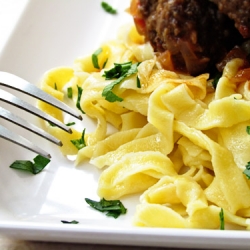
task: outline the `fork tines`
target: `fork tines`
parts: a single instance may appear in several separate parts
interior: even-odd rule
[[[6,87],[22,92],[54,106],[63,111],[81,120],[83,119],[76,111],[57,99],[48,94],[34,85],[19,77],[15,75],[5,72],[0,72],[0,85]],[[37,108],[8,92],[0,89],[0,100],[1,100],[33,114],[53,124],[70,133],[72,132],[70,128],[64,124],[53,117],[43,112]],[[50,141],[60,146],[62,143],[56,138],[52,136],[48,133],[18,116],[5,109],[0,106],[0,117],[37,134]],[[50,154],[49,154],[23,137],[4,127],[0,125],[0,137],[10,141],[30,150],[43,156],[47,158],[51,158]]]

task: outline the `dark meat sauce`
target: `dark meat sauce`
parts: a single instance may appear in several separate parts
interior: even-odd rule
[[[214,70],[215,65],[223,60],[229,51],[233,49],[235,46],[243,43],[244,39],[241,33],[238,29],[238,25],[234,22],[240,18],[230,18],[228,15],[230,7],[221,9],[217,5],[223,4],[224,0],[214,0],[214,2],[206,0],[138,0],[138,10],[144,22],[136,23],[137,26],[142,25],[138,29],[146,38],[151,44],[156,52],[162,53],[166,51],[170,51],[171,61],[175,70],[193,75],[197,75],[201,73]],[[249,3],[246,8],[249,10]],[[233,7],[236,5],[229,5]]]

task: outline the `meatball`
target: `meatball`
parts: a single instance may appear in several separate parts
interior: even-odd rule
[[[225,14],[235,22],[235,26],[239,31],[244,38],[250,38],[250,2],[247,0],[235,0],[231,1],[221,0],[210,0],[213,2],[217,5],[219,10],[223,13]]]
[[[135,23],[139,32],[144,35],[151,44],[156,52],[162,53],[166,51],[170,53],[171,62],[175,70],[188,73],[192,75],[197,75],[212,68],[219,61],[225,56],[227,52],[233,48],[235,44],[241,43],[243,39],[238,30],[235,28],[233,20],[219,10],[216,4],[208,0],[137,0],[137,13],[133,15],[135,20]]]

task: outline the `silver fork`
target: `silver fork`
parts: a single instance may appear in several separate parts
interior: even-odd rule
[[[0,72],[0,85],[5,87],[17,90],[50,104],[67,113],[81,120],[82,118],[76,111],[57,99],[48,94],[34,85],[19,77],[15,75],[5,72]],[[43,112],[39,109],[8,92],[0,88],[0,100],[13,105],[31,113],[55,125],[68,132],[68,133],[72,133],[70,128],[53,117]],[[61,141],[56,138],[52,136],[48,133],[18,116],[0,106],[0,117],[37,134],[50,141],[60,146],[62,145]],[[5,127],[0,124],[0,137],[10,141],[43,156],[47,158],[51,158],[51,155],[36,145],[25,138],[11,131]]]

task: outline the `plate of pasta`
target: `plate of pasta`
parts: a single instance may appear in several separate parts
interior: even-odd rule
[[[44,103],[31,100],[42,110],[71,126],[73,133],[69,134],[51,124],[37,120],[24,112],[23,116],[42,127],[64,143],[60,148],[32,134],[28,134],[19,128],[14,128],[51,154],[51,162],[38,174],[34,175],[8,167],[16,160],[33,160],[35,154],[1,139],[0,148],[1,155],[0,184],[0,233],[15,238],[31,240],[132,245],[168,247],[223,249],[249,249],[250,209],[249,153],[250,149],[250,101],[247,71],[242,70],[244,62],[241,58],[235,58],[227,62],[216,86],[209,73],[201,73],[193,76],[162,67],[152,46],[138,30],[129,11],[130,1],[111,0],[107,2],[98,1],[64,0],[46,1],[37,0],[28,2],[6,45],[0,55],[0,69],[20,76],[37,85],[45,91],[75,108],[84,118],[80,122]]]

